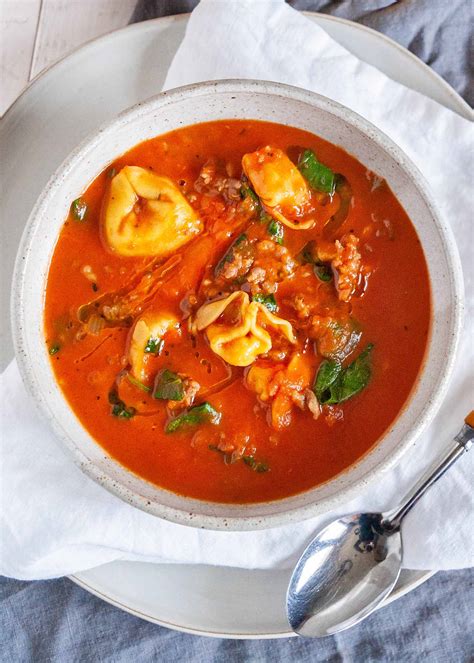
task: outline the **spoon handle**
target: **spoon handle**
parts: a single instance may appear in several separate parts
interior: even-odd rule
[[[460,431],[455,437],[447,451],[437,463],[435,467],[428,469],[407,495],[403,504],[392,511],[385,513],[382,524],[387,530],[392,531],[399,529],[401,522],[405,516],[418,501],[430,486],[432,486],[462,455],[470,449],[474,439],[474,428],[466,422]]]

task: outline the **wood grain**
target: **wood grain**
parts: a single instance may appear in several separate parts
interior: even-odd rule
[[[127,25],[137,0],[43,0],[42,5],[31,69],[32,75],[36,75],[46,67],[89,40],[116,29]]]
[[[5,111],[31,79],[48,66],[66,55],[89,40],[127,25],[134,9],[137,0],[0,0],[0,116]]]
[[[0,0],[0,116],[20,93],[29,80],[32,57],[41,4],[41,0]]]

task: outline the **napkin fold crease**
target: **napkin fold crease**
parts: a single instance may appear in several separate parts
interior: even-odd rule
[[[191,563],[256,568],[284,568],[291,567],[317,528],[339,514],[362,510],[390,509],[456,433],[472,403],[474,317],[472,200],[472,124],[434,101],[387,78],[383,73],[353,56],[313,22],[280,0],[226,2],[202,0],[190,17],[185,37],[170,67],[164,89],[200,81],[227,78],[252,78],[288,83],[323,94],[357,111],[390,136],[411,158],[428,180],[436,203],[453,229],[463,262],[466,290],[466,322],[450,393],[434,422],[394,469],[375,479],[364,493],[338,511],[294,525],[256,532],[216,532],[199,530],[165,522],[125,504],[83,475],[63,451],[46,424],[38,417],[25,390],[14,360],[0,377],[0,401],[2,405],[0,437],[1,516],[0,525],[0,573],[22,579],[49,578],[69,574],[118,559],[170,563]],[[467,567],[474,564],[472,480],[474,459],[468,455],[432,488],[404,522],[404,567],[415,569],[447,569]]]

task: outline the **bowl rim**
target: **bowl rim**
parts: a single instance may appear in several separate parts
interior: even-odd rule
[[[453,370],[462,327],[464,308],[464,290],[461,263],[453,232],[433,203],[428,184],[419,169],[395,142],[368,120],[342,104],[317,93],[298,87],[271,81],[247,79],[221,79],[190,84],[161,92],[124,110],[111,121],[105,122],[74,148],[49,179],[38,198],[27,220],[20,242],[15,262],[11,295],[11,325],[15,354],[22,380],[40,415],[53,429],[56,443],[86,475],[110,492],[132,506],[163,519],[176,523],[210,530],[245,531],[277,527],[324,514],[354,498],[378,476],[395,466],[433,419],[445,396]],[[418,419],[392,452],[380,458],[349,486],[345,486],[333,494],[305,504],[267,515],[232,516],[232,508],[237,505],[201,500],[174,493],[174,495],[196,503],[209,503],[229,507],[229,515],[194,514],[190,520],[188,508],[182,509],[147,500],[122,483],[118,486],[112,477],[104,478],[103,474],[64,431],[49,408],[25,350],[22,295],[26,281],[27,255],[31,250],[31,240],[41,224],[40,211],[52,191],[60,186],[60,176],[67,174],[77,161],[100,141],[102,135],[154,108],[159,108],[185,95],[191,98],[207,94],[211,92],[260,93],[289,98],[329,112],[361,131],[385,153],[396,160],[399,166],[412,181],[427,207],[432,221],[436,227],[443,242],[448,266],[452,297],[452,318],[449,330],[450,342],[445,355],[445,369]],[[358,465],[377,448],[387,433],[386,430],[369,451],[342,472],[320,485],[329,484]],[[399,414],[410,406],[417,383],[428,364],[425,356],[419,375],[402,409],[390,428],[396,427]],[[282,502],[288,498],[244,504],[250,508]],[[128,472],[150,485],[171,493],[168,489],[153,484],[112,459]],[[296,495],[310,492],[313,487]],[[101,445],[88,433],[96,445]],[[76,415],[81,426],[87,431]]]

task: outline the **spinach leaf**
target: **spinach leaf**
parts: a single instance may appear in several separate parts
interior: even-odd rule
[[[152,354],[155,356],[159,356],[163,348],[164,342],[162,338],[158,338],[150,337],[145,345],[144,352],[148,354]]]
[[[308,182],[313,189],[333,195],[336,187],[336,175],[330,168],[319,162],[314,152],[310,149],[305,149],[301,155],[298,162],[298,168],[303,176]]]
[[[312,264],[314,273],[321,281],[327,282],[332,281],[333,275],[330,263],[320,261],[317,256],[317,247],[315,241],[313,240],[305,245],[298,256],[302,263]]]
[[[240,195],[243,200],[248,199],[251,201],[251,207],[258,216],[259,221],[264,222],[268,222],[271,218],[265,211],[259,198],[246,176],[244,175],[241,180]]]
[[[165,428],[165,433],[172,433],[189,426],[198,425],[204,423],[210,423],[214,425],[218,425],[222,417],[221,413],[214,409],[208,402],[205,402],[200,405],[192,407],[192,408],[169,421]]]
[[[337,174],[336,191],[339,195],[340,199],[340,206],[336,212],[325,225],[324,228],[323,233],[325,237],[333,239],[334,235],[345,222],[349,214],[353,198],[353,193],[351,185],[343,175]]]
[[[243,178],[240,189],[240,195],[242,199],[249,197],[254,203],[261,204],[258,197],[254,190],[248,182],[247,178]]]
[[[324,397],[329,391],[331,387],[339,377],[342,370],[342,366],[340,362],[336,360],[324,360],[320,365],[316,378],[313,390],[319,402],[324,403],[325,402]]]
[[[77,198],[79,199],[74,200],[71,206],[71,212],[73,217],[78,221],[84,221],[88,210],[87,203],[81,198]]]
[[[267,231],[274,241],[279,244],[283,244],[284,234],[284,229],[282,224],[276,220],[272,219],[269,223],[267,227]]]
[[[364,389],[370,381],[371,375],[371,352],[374,346],[370,343],[361,354],[350,364],[345,368],[336,360],[326,360],[322,362],[319,368],[313,388],[315,394],[321,404],[335,404],[343,402],[355,395]]]
[[[314,240],[310,240],[307,244],[306,243],[300,253],[297,257],[303,264],[315,264],[317,261],[317,257],[315,258],[317,255],[316,244]]]
[[[183,380],[175,373],[168,369],[164,369],[156,376],[153,394],[154,399],[159,399],[177,401],[181,401],[184,396],[184,387]]]
[[[109,392],[109,402],[112,406],[111,414],[117,417],[126,419],[130,419],[134,416],[136,411],[134,407],[127,407],[125,403],[121,400],[120,400],[116,391],[113,390]]]
[[[224,255],[221,259],[217,264],[215,268],[215,276],[219,276],[226,263],[229,263],[233,261],[235,252],[240,251],[247,247],[249,245],[247,236],[244,232],[235,239],[235,240],[230,246]]]
[[[279,307],[277,303],[273,294],[265,295],[260,293],[256,293],[252,298],[252,300],[260,303],[267,307],[267,309],[273,313],[277,312]]]
[[[313,270],[315,274],[320,280],[324,282],[328,282],[332,280],[333,276],[331,268],[328,264],[320,263],[314,265]]]

